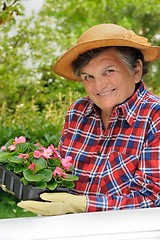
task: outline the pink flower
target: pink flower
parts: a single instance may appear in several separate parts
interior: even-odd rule
[[[40,146],[40,143],[35,143],[34,146]]]
[[[63,173],[63,178],[68,178],[68,175],[65,173]]]
[[[44,158],[48,159],[52,157],[51,156],[53,152],[54,151],[50,148],[48,148],[44,150],[42,154]]]
[[[53,145],[52,143],[49,147],[51,150],[52,148],[53,153],[53,157],[56,158],[60,158],[60,156],[58,152],[54,146]]]
[[[15,137],[15,138],[12,145],[8,146],[8,148],[10,151],[14,151],[16,149],[16,145],[20,143],[25,143],[26,142],[26,138],[23,136],[19,136],[21,137]]]
[[[37,166],[33,163],[29,165],[28,168],[29,169],[30,169],[34,171],[35,170],[35,166]]]
[[[53,173],[54,177],[58,176],[59,177],[63,176],[63,170],[59,167],[55,167],[57,168],[53,171],[52,175]]]
[[[42,154],[41,153],[39,150],[35,150],[33,154],[34,158],[40,158]]]
[[[28,159],[29,155],[30,154],[20,154],[16,157],[21,158]]]
[[[50,144],[50,146],[48,148],[52,149],[54,152],[55,149],[53,145],[54,144]]]
[[[1,148],[2,150],[6,150],[7,149],[6,146],[2,146]]]
[[[15,144],[13,145],[8,146],[8,148],[10,151],[14,151],[16,149],[16,145]]]
[[[20,143],[25,143],[26,142],[26,138],[23,136],[19,136],[21,137],[15,137],[15,140],[13,144],[16,145]]]
[[[44,146],[40,146],[38,150],[42,152],[46,149]]]
[[[66,170],[70,170],[69,169],[72,164],[71,160],[72,162],[72,157],[70,156],[66,156],[66,157],[61,159],[61,162],[63,166]]]

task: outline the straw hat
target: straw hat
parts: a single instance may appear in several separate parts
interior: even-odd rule
[[[54,65],[52,70],[59,75],[65,78],[76,81],[80,81],[80,79],[74,74],[71,63],[81,54],[87,51],[95,48],[111,46],[126,46],[135,48],[140,50],[144,56],[144,60],[147,62],[151,62],[156,60],[160,58],[160,47],[155,46],[151,46],[151,44],[147,38],[137,35],[136,33],[121,26],[113,24],[100,24],[94,26],[90,28],[81,35],[78,40],[76,44],[62,55]]]

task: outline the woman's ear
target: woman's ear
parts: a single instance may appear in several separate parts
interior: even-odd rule
[[[141,60],[139,60],[141,59],[137,60],[135,69],[134,70],[134,75],[135,83],[141,82],[140,81],[142,77],[143,69],[143,65]]]

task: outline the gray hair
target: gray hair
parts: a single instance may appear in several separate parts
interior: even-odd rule
[[[104,47],[93,49],[79,55],[77,59],[72,62],[72,67],[75,75],[79,77],[81,69],[89,63],[91,59],[95,58],[96,57],[101,53],[112,48],[118,51],[123,60],[126,64],[131,72],[136,68],[137,62],[139,60],[141,60],[143,65],[143,69],[142,76],[144,76],[148,71],[148,65],[145,61],[144,63],[144,57],[140,50],[130,47],[123,47],[118,46],[114,47]]]

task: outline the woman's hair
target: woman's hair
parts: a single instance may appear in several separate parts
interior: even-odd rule
[[[144,63],[144,59],[143,55],[140,50],[130,47],[119,47],[115,46],[117,47],[104,47],[93,49],[79,55],[77,59],[72,62],[72,66],[74,73],[76,76],[80,76],[80,72],[83,67],[87,65],[90,61],[92,59],[96,57],[101,53],[112,48],[113,49],[117,50],[121,56],[123,61],[127,64],[129,69],[132,72],[136,67],[138,59],[139,60],[141,60],[143,65],[143,69],[142,76],[146,74],[148,71],[148,65],[145,61]]]

